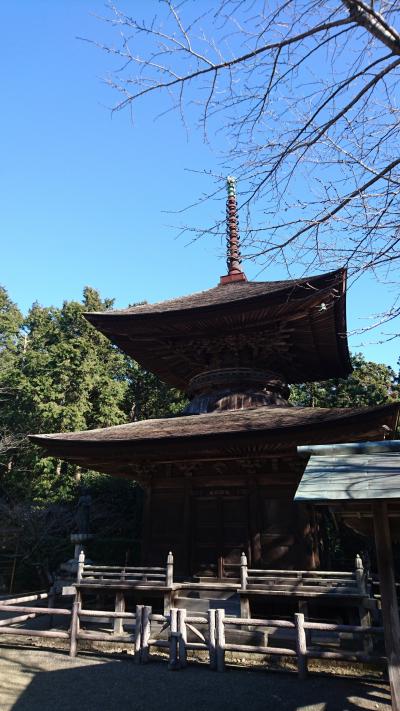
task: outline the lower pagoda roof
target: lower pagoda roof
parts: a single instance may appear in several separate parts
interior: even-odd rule
[[[395,432],[399,417],[400,404],[393,404],[362,408],[312,408],[275,406],[142,421],[100,429],[70,433],[30,435],[31,441],[44,448],[47,456],[59,458],[89,469],[134,479],[143,464],[150,463],[157,464],[184,461],[210,461],[224,459],[237,459],[242,457],[297,456],[296,447],[301,444],[338,443],[351,441],[380,440],[384,436]]]

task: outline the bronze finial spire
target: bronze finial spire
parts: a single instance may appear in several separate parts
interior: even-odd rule
[[[246,281],[246,277],[241,268],[241,258],[240,253],[237,208],[235,181],[235,177],[227,176],[227,203],[226,208],[227,228],[227,262],[228,274],[220,278],[220,284],[224,284],[236,281]]]

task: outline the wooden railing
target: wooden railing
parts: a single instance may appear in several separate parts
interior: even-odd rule
[[[316,595],[321,593],[325,594],[352,595],[363,596],[367,595],[367,585],[361,557],[356,555],[354,572],[341,571],[297,570],[253,569],[248,567],[246,554],[241,553],[240,572],[241,590],[259,590],[266,593],[271,592],[275,593],[279,592],[292,594],[299,593]]]
[[[329,603],[336,603],[353,608],[357,608],[360,622],[364,627],[370,623],[370,612],[373,606],[373,601],[369,593],[366,574],[360,556],[356,556],[354,572],[341,571],[301,570],[282,570],[252,569],[248,567],[246,554],[242,553],[240,567],[240,588],[238,592],[240,599],[241,617],[252,617],[252,603],[262,602],[271,597],[289,598],[298,602],[299,612],[305,612],[308,617],[308,602]]]
[[[153,614],[151,606],[137,605],[134,612],[84,609],[79,599],[75,599],[72,609],[40,606],[40,602],[49,601],[49,593],[39,593],[32,595],[23,595],[0,601],[0,613],[18,613],[7,619],[0,619],[0,635],[68,639],[70,657],[76,656],[80,640],[123,643],[132,646],[137,664],[149,662],[151,647],[168,649],[169,655],[169,665],[171,669],[184,668],[187,664],[187,651],[192,650],[201,650],[208,653],[210,667],[223,672],[225,668],[225,656],[227,652],[234,652],[284,656],[296,659],[299,676],[303,678],[307,675],[307,659],[326,659],[368,663],[385,661],[384,657],[362,651],[348,651],[331,647],[340,633],[350,633],[361,638],[383,636],[383,627],[343,625],[306,621],[302,613],[295,613],[294,621],[228,617],[224,609],[209,609],[206,616],[192,616],[183,609],[171,609],[168,615]],[[248,644],[226,641],[230,631],[238,627],[245,630],[258,629],[266,631],[285,629],[292,633],[293,647],[263,644],[258,641]],[[22,628],[21,624],[40,615],[69,617],[69,630]],[[330,636],[330,649],[312,641],[312,632],[327,632]],[[84,622],[101,620],[102,630],[83,628]],[[112,626],[104,632],[104,622]],[[27,602],[36,602],[36,606],[26,606]],[[161,638],[162,632],[167,632],[167,639]],[[154,622],[161,628],[155,630]],[[130,628],[127,632],[124,625]]]
[[[307,637],[312,637],[312,631],[327,632],[331,635],[345,633],[362,637],[383,637],[383,627],[347,625],[338,625],[305,621],[303,613],[296,613],[293,621],[227,617],[224,609],[209,609],[207,617],[191,616],[183,609],[172,609],[169,616],[153,615],[150,606],[142,618],[143,629],[142,636],[142,662],[148,661],[151,646],[169,648],[169,665],[171,669],[186,668],[188,650],[204,651],[208,653],[210,667],[223,672],[225,668],[225,652],[251,653],[289,657],[297,660],[298,673],[301,679],[307,675],[307,659],[328,659],[367,663],[381,663],[387,660],[380,655],[369,654],[364,651],[327,650],[320,645],[307,643]],[[286,629],[292,631],[294,638],[294,648],[264,645],[257,642],[251,644],[231,643],[226,641],[227,634],[232,627],[248,629],[252,628],[268,630],[275,629]],[[162,631],[169,627],[169,640],[162,640],[155,637],[152,627],[152,621],[163,621]],[[198,641],[188,641],[189,631],[196,637]]]
[[[307,673],[307,660],[311,658],[331,659],[365,663],[382,662],[386,661],[385,657],[366,653],[362,651],[326,650],[317,645],[312,646],[307,643],[307,631],[322,631],[339,634],[344,632],[364,636],[383,636],[383,627],[366,627],[351,625],[339,625],[324,623],[306,622],[302,613],[295,613],[294,621],[239,618],[226,617],[224,610],[213,610],[215,618],[215,634],[213,648],[215,654],[210,654],[210,664],[219,671],[224,671],[225,665],[225,652],[230,651],[292,657],[297,658],[298,675],[303,679]],[[226,642],[226,633],[229,627],[245,624],[249,627],[275,629],[284,628],[293,631],[295,636],[295,649],[287,647],[264,646],[260,644],[246,645]]]
[[[78,583],[106,584],[125,583],[132,585],[145,584],[149,584],[156,586],[172,587],[173,583],[173,556],[171,552],[168,555],[165,567],[133,566],[117,566],[93,565],[85,563],[85,556],[82,551],[79,556],[77,579]]]
[[[139,664],[141,660],[142,640],[142,621],[144,605],[136,606],[136,612],[132,613],[124,611],[102,611],[86,609],[82,608],[80,600],[75,600],[72,607],[71,622],[69,631],[70,645],[69,655],[74,658],[78,651],[78,644],[79,640],[108,642],[121,642],[133,644],[134,650],[135,662]],[[122,624],[122,633],[118,635],[114,625],[109,632],[82,629],[82,618],[95,620],[101,618],[102,623],[107,622],[113,623],[117,620],[123,622],[124,620],[130,623],[133,628],[131,633],[124,633]]]

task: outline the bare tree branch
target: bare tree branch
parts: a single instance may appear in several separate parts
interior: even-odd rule
[[[377,0],[371,5],[359,0],[254,0],[250,3],[239,0],[222,0],[196,13],[195,5],[166,1],[163,14],[140,21],[111,5],[108,23],[119,30],[120,45],[94,43],[121,62],[106,81],[120,95],[113,110],[134,106],[137,111],[148,95],[157,95],[161,113],[172,108],[188,126],[200,127],[205,141],[220,147],[219,136],[223,132],[225,149],[207,198],[219,200],[224,174],[236,173],[240,191],[240,207],[245,236],[244,257],[258,261],[263,268],[276,261],[295,274],[311,268],[327,269],[347,263],[352,280],[369,270],[377,279],[398,279],[400,268],[398,234],[400,215],[400,96],[400,33],[397,27],[400,10],[397,0]],[[204,235],[222,237],[225,229],[223,216],[212,225],[182,224],[179,230],[196,240]],[[389,306],[387,312],[390,320],[397,311]],[[209,185],[210,171],[204,170]]]

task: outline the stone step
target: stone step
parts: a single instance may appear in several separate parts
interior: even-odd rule
[[[235,576],[222,578],[207,576],[195,576],[194,579],[196,583],[206,584],[210,583],[213,584],[217,583],[222,584],[240,584],[240,578]]]
[[[217,589],[212,589],[208,588],[198,589],[193,588],[189,589],[177,590],[175,594],[176,598],[184,597],[185,598],[195,599],[218,600],[238,600],[237,594],[235,590]]]
[[[175,598],[174,607],[182,609],[186,609],[189,613],[202,613],[206,614],[208,609],[214,609],[219,608],[225,610],[227,615],[238,616],[240,615],[240,605],[239,600],[234,598],[230,599],[213,599],[207,598],[183,597],[184,596]]]

